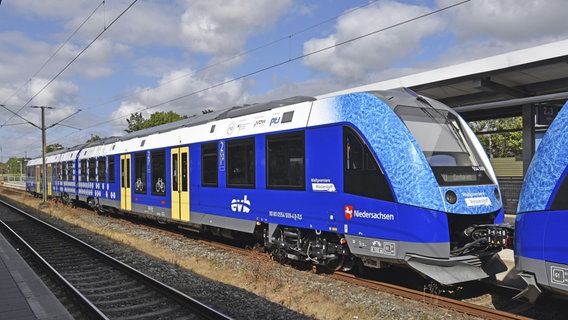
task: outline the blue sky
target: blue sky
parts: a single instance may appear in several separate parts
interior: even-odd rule
[[[0,108],[0,163],[11,157],[37,156],[41,149],[41,131],[28,123],[40,124],[40,112],[29,106],[40,105],[56,108],[46,112],[46,123],[50,127],[78,110],[83,110],[47,131],[47,144],[57,143],[68,147],[85,142],[92,134],[104,137],[124,134],[128,115],[140,111],[147,118],[151,112],[171,110],[184,115],[200,114],[206,108],[217,110],[240,104],[260,102],[300,95],[318,95],[446,66],[568,38],[564,15],[568,10],[568,0],[398,0],[380,1],[212,0],[202,1],[180,0],[165,1],[139,0],[126,10],[134,0],[3,0],[0,6],[0,102],[17,115],[4,108]],[[335,45],[453,5],[454,7],[340,46]],[[330,47],[316,54],[311,53]]]

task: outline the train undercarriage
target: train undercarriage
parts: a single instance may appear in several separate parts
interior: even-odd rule
[[[304,263],[324,267],[335,270],[342,268],[346,262],[350,262],[348,258],[350,255],[346,240],[338,234],[323,232],[319,230],[313,230],[282,226],[272,226],[265,228],[263,234],[264,245],[275,258],[279,261],[284,262],[288,261],[296,263]]]

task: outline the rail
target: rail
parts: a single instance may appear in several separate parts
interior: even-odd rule
[[[8,208],[0,211],[1,228],[5,230],[8,236],[27,248],[37,262],[70,293],[86,312],[96,319],[120,318],[129,319],[155,318],[230,319],[229,317],[173,288],[166,285],[115,259],[105,253],[5,202],[0,201],[0,205]]]

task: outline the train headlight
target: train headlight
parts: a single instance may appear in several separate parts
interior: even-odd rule
[[[497,187],[496,189],[495,187],[494,191],[495,199],[496,197],[497,201],[500,201],[500,193]]]
[[[454,191],[448,190],[445,194],[445,198],[447,202],[451,204],[455,204],[457,201],[457,196]]]

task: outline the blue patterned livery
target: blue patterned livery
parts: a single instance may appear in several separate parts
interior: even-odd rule
[[[253,234],[276,258],[337,268],[348,268],[357,263],[374,268],[403,264],[444,285],[485,278],[507,269],[496,253],[507,245],[510,230],[504,225],[501,196],[492,167],[478,140],[463,120],[449,107],[405,89],[354,93],[323,99],[301,97],[250,105],[212,113],[70,149],[50,158],[48,187],[53,195],[87,203],[98,210],[124,212],[178,224],[183,227],[230,237],[243,233]],[[41,185],[35,186],[41,160],[33,160],[28,167],[29,191],[39,192]],[[75,180],[75,188],[53,189]]]
[[[541,293],[541,287],[550,291],[568,295],[568,234],[564,228],[568,223],[568,108],[565,104],[547,131],[538,148],[527,171],[520,195],[516,219],[515,238],[515,257],[516,267],[523,279],[527,282],[528,286],[517,298],[522,297],[534,302]]]

